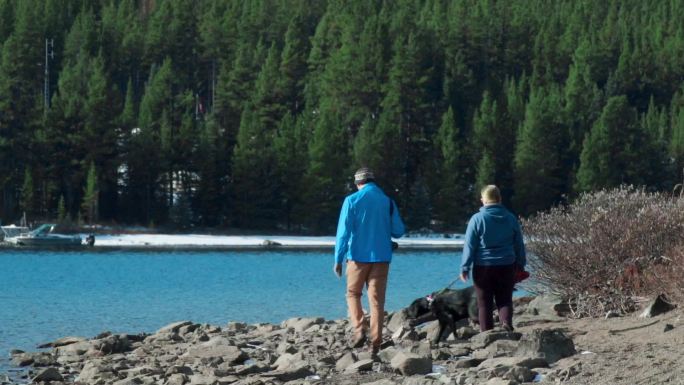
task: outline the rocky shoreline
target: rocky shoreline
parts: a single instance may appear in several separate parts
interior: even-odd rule
[[[385,330],[385,341],[378,355],[373,357],[366,349],[352,349],[348,347],[350,328],[347,320],[326,320],[322,318],[295,318],[276,324],[248,324],[232,322],[222,327],[185,321],[167,325],[153,334],[113,334],[105,332],[91,339],[68,337],[40,346],[50,351],[31,353],[11,351],[12,364],[26,369],[11,377],[0,373],[0,384],[36,383],[41,384],[145,385],[150,384],[189,385],[268,385],[343,384],[404,385],[471,384],[508,385],[538,382],[549,383],[566,382],[581,373],[582,365],[576,358],[581,355],[566,328],[555,327],[567,320],[561,316],[565,309],[560,302],[540,297],[516,299],[515,332],[498,329],[480,333],[464,322],[459,325],[456,338],[452,335],[437,344],[430,344],[430,339],[437,331],[436,321],[415,329],[409,328],[404,310],[389,314]]]

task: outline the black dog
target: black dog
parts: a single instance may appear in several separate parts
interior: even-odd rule
[[[409,326],[413,327],[435,319],[439,321],[439,332],[432,342],[437,343],[441,338],[443,333],[447,325],[456,338],[456,322],[463,319],[470,319],[476,323],[478,320],[478,309],[476,296],[473,286],[463,289],[445,289],[435,292],[428,296],[414,300],[405,311],[410,319]]]

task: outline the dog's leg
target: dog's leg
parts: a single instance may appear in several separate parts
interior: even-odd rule
[[[409,326],[414,327],[424,323],[432,321],[438,318],[431,313],[427,313],[414,319],[409,321]]]

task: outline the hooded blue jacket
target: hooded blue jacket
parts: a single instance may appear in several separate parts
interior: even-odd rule
[[[471,217],[467,227],[461,265],[462,272],[469,272],[472,265],[493,266],[511,265],[515,263],[521,267],[526,266],[526,253],[520,226],[515,216],[500,204],[482,206],[479,211]]]
[[[401,237],[406,231],[395,204],[376,184],[371,182],[367,184],[360,190],[346,197],[341,210],[337,231],[335,251],[335,263],[341,264],[345,258],[360,262],[391,262],[392,256],[391,237]],[[394,205],[390,211],[390,204]]]

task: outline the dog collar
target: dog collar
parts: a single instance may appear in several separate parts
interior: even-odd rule
[[[433,303],[434,299],[434,298],[431,293],[430,295],[426,296],[427,302],[428,300],[428,304],[429,306]]]

